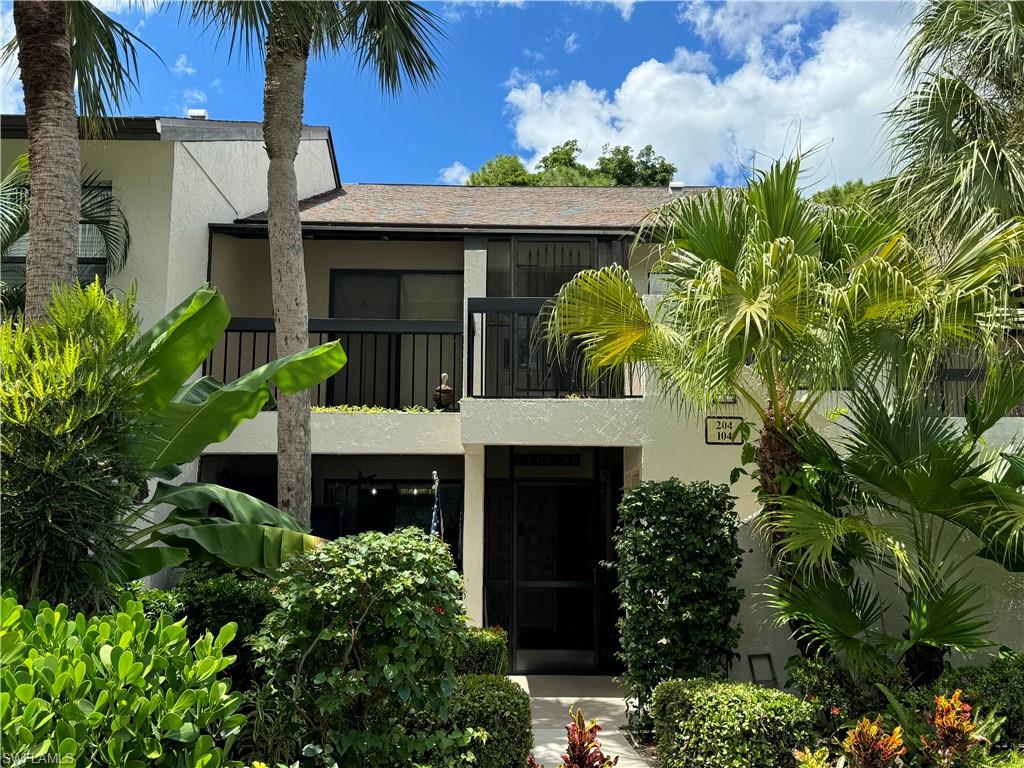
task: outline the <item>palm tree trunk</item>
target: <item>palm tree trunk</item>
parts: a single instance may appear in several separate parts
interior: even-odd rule
[[[68,5],[64,2],[40,2],[17,0],[13,5],[13,16],[19,48],[19,63],[23,87],[29,141],[30,179],[29,244],[26,263],[26,314],[31,320],[44,317],[54,283],[76,282],[80,208],[80,154],[68,20]]]
[[[307,58],[295,49],[294,41],[277,41],[272,20],[267,49],[264,97],[264,139],[269,161],[267,184],[268,196],[268,228],[276,341],[278,355],[292,354],[308,348],[308,302],[296,177],[294,163],[300,141]],[[278,399],[278,506],[309,526],[311,509],[311,466],[310,399],[307,391]]]

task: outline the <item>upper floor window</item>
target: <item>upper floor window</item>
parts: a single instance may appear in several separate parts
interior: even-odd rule
[[[622,240],[604,240],[596,238],[562,239],[545,239],[524,237],[489,241],[487,259],[487,295],[491,297],[547,297],[553,295],[576,274],[584,269],[599,268],[616,262],[622,264],[625,249]]]

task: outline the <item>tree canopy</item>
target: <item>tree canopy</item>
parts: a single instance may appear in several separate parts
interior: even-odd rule
[[[475,186],[667,186],[676,172],[676,166],[657,154],[650,144],[637,151],[628,146],[615,146],[605,145],[593,168],[580,162],[579,158],[583,151],[577,139],[571,139],[554,147],[538,161],[536,172],[530,172],[518,156],[499,154],[487,161],[469,176],[467,184]]]

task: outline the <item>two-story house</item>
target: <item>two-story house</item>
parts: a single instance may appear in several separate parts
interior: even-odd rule
[[[474,623],[503,626],[510,632],[514,672],[603,672],[615,669],[617,608],[609,561],[618,501],[625,487],[670,477],[726,483],[740,456],[729,426],[745,414],[728,402],[699,418],[684,416],[654,393],[638,373],[589,385],[572,365],[552,359],[532,335],[542,304],[579,270],[617,262],[627,265],[638,285],[647,286],[651,265],[632,247],[637,226],[653,207],[700,188],[599,188],[474,187],[338,183],[330,134],[325,128],[307,127],[297,160],[310,312],[310,343],[339,339],[348,354],[348,365],[312,392],[314,532],[327,537],[411,525],[429,528],[432,508],[431,472],[439,472],[445,537],[464,576],[466,608]],[[138,280],[141,310],[150,321],[206,281],[221,289],[233,313],[232,322],[204,369],[226,382],[276,357],[265,207],[265,161],[258,124],[141,117],[151,148],[129,134],[82,146],[86,165],[104,170],[126,210],[136,246],[126,269],[111,281],[118,287]],[[276,501],[276,413],[266,410],[207,451],[190,474]],[[740,618],[744,629],[734,676],[783,683],[782,665],[794,649],[786,634],[757,609],[759,585],[768,573],[764,555],[744,525],[740,542],[748,553],[738,581],[747,593]],[[991,599],[1005,608],[1003,635],[1019,634],[1024,623],[1011,579],[994,580]],[[740,519],[748,520],[757,509],[750,482],[734,485]],[[4,164],[18,143],[3,122]]]

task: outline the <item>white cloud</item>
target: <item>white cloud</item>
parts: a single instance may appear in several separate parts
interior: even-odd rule
[[[439,170],[438,181],[444,184],[457,185],[464,185],[467,181],[471,172],[464,164],[456,160],[450,165]]]
[[[196,74],[196,70],[191,64],[187,55],[183,53],[179,54],[170,70],[176,74],[188,76],[193,76]]]
[[[223,83],[220,78],[216,78],[211,80],[209,84],[210,89],[214,90],[216,93],[221,94],[223,93]]]
[[[7,114],[24,112],[23,88],[20,79],[20,71],[17,64],[17,56],[13,56],[0,67],[0,112]],[[14,28],[12,11],[0,12],[0,38],[5,41],[13,38],[15,33]]]
[[[630,21],[635,6],[639,0],[572,0],[572,4],[579,5],[593,9],[599,9],[607,7],[612,7],[617,10],[624,21]]]
[[[697,7],[695,19],[684,19],[715,44],[731,46],[740,60],[736,69],[717,77],[707,54],[678,49],[671,60],[650,59],[635,66],[613,92],[598,90],[581,80],[546,88],[535,80],[512,83],[506,98],[518,144],[532,154],[534,162],[551,147],[570,138],[578,138],[584,150],[582,161],[593,162],[604,144],[651,145],[679,167],[678,177],[692,184],[738,180],[756,152],[760,161],[826,143],[828,167],[819,168],[818,186],[855,177],[876,178],[886,170],[878,139],[883,113],[898,96],[897,68],[904,40],[907,9],[901,6],[861,13],[857,4],[838,6],[838,20],[814,39],[804,40],[803,8],[795,8],[795,15],[780,14],[772,4],[734,3]],[[755,24],[742,15],[745,8],[761,20]]]
[[[539,62],[545,59],[545,55],[543,52],[536,51],[528,48],[523,48],[522,52],[523,56],[535,62]]]
[[[508,78],[501,84],[505,87],[515,89],[531,83],[537,83],[541,81],[549,81],[558,76],[559,72],[558,68],[551,68],[527,70],[523,70],[517,67],[513,67],[509,74]]]
[[[567,54],[572,54],[578,51],[581,46],[579,39],[578,33],[574,32],[566,36],[564,43],[564,49]]]
[[[525,0],[453,0],[442,3],[441,15],[450,22],[459,22],[468,12],[472,11],[478,17],[497,7],[511,6],[517,8],[525,8]]]
[[[190,88],[183,91],[182,98],[186,109],[192,106],[205,104],[207,101],[207,96],[205,92],[197,88]]]
[[[100,10],[109,15],[116,15],[124,13],[132,13],[140,11],[148,15],[159,10],[162,0],[92,0],[93,4]]]

